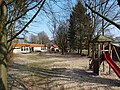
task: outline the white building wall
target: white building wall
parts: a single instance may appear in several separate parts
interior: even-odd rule
[[[34,51],[36,52],[37,51],[41,51],[41,47],[34,47]]]
[[[47,47],[34,47],[34,51],[37,52],[38,51],[43,52],[47,52],[47,50],[48,52]]]
[[[30,48],[28,47],[15,47],[15,50],[14,48],[13,53],[29,53],[30,52]]]
[[[21,53],[21,48],[19,47],[15,47],[13,51],[13,53]]]
[[[46,47],[41,47],[41,52],[48,52],[48,48]]]
[[[14,48],[13,53],[29,53],[30,51],[30,47],[15,47],[15,50]],[[46,47],[36,47],[32,48],[35,49],[32,51],[37,52],[37,51],[40,52],[47,52],[48,50],[48,48]]]

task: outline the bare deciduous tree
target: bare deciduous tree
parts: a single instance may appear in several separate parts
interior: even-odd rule
[[[15,38],[22,32],[24,31],[27,26],[31,23],[38,14],[40,11],[46,0],[41,0],[35,3],[35,2],[32,1],[34,0],[0,0],[0,90],[7,90],[7,60],[8,62],[10,58],[9,57],[11,56],[9,56],[12,49],[12,43]],[[23,19],[27,13],[28,12],[31,10],[35,9],[36,8],[37,8],[36,11],[29,21],[25,23],[25,25],[20,28],[19,31],[15,31],[15,28],[19,20]],[[8,9],[8,14],[7,12]]]
[[[38,36],[38,43],[43,44],[48,44],[49,42],[49,38],[47,34],[43,31],[39,33],[38,34],[37,38]]]

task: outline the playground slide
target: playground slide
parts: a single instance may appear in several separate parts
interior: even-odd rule
[[[119,78],[120,78],[120,69],[114,62],[111,57],[109,53],[104,54],[106,53],[103,54],[105,59],[112,68]]]

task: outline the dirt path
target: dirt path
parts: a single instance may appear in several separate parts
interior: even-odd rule
[[[82,57],[75,55],[67,55],[63,56],[58,54],[47,54],[43,55],[33,54],[18,54],[20,55],[16,55],[13,62],[14,63],[9,66],[9,79],[8,77],[9,83],[9,90],[120,90],[120,79],[116,76],[112,70],[111,71],[111,75],[108,75],[108,66],[105,62],[106,72],[101,72],[101,75],[97,76],[92,73],[92,72],[88,70],[89,60],[90,59],[86,57]]]

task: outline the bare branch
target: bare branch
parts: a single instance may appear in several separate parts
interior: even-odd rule
[[[100,14],[94,10],[87,4],[85,2],[85,6],[89,8],[92,12],[98,15],[104,19],[109,22],[115,26],[120,30],[120,25],[119,25],[111,20]]]
[[[10,23],[12,23],[12,22],[17,20],[24,16],[27,12],[37,7],[43,0],[40,0],[36,5],[30,8],[24,12],[24,13],[13,20],[9,21],[5,24],[5,26]]]
[[[12,41],[14,39],[21,33],[25,30],[25,29],[34,19],[36,17],[43,6],[46,0],[43,0],[43,1],[39,8],[35,14],[27,24],[17,33],[15,34],[17,35],[15,35],[10,39],[6,42],[8,42]]]

